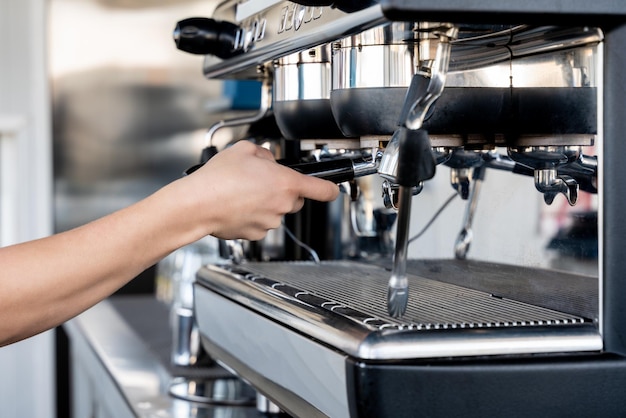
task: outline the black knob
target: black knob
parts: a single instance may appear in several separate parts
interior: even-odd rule
[[[177,48],[183,51],[194,54],[205,55],[213,55],[224,59],[229,58],[240,53],[235,48],[237,33],[239,29],[238,25],[223,21],[218,21],[208,18],[196,18],[185,19],[177,23],[173,35]]]
[[[420,182],[430,179],[435,175],[436,163],[432,153],[432,146],[427,131],[423,129],[411,130],[401,126],[393,135],[399,135],[399,142],[397,174],[397,183],[401,186],[410,187],[414,187],[418,186]]]

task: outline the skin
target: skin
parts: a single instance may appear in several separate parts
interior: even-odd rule
[[[145,270],[176,249],[209,235],[225,239],[260,240],[270,230],[279,226],[284,215],[301,210],[305,198],[322,201],[333,201],[340,192],[336,184],[304,175],[276,163],[270,152],[247,141],[241,141],[218,154],[196,172],[173,182],[135,204],[75,229],[40,239],[0,249],[0,345],[10,344],[59,325],[107,297]]]

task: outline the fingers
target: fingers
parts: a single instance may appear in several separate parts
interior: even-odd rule
[[[307,198],[324,202],[334,200],[339,195],[339,187],[332,182],[305,175],[276,162],[271,151],[247,141],[240,141],[219,153],[195,174],[181,179],[185,187],[195,190],[210,190],[210,193],[197,193],[198,203],[193,206],[205,208],[195,212],[202,214],[200,221],[204,223],[206,231],[215,236],[225,239],[241,238],[254,240],[262,238],[268,231],[279,226],[284,214],[300,212]],[[216,201],[222,204],[216,205]]]
[[[337,198],[339,193],[339,189],[337,185],[329,181],[319,179],[299,173],[293,170],[289,169],[289,173],[292,175],[296,174],[297,189],[300,193],[298,198],[307,198],[319,201],[331,201]],[[240,147],[247,152],[251,153],[255,156],[264,160],[275,161],[273,154],[268,149],[255,145],[248,141],[239,141],[231,147]],[[302,203],[298,210],[302,207]]]
[[[304,198],[320,201],[326,201],[324,202],[335,200],[339,194],[339,187],[335,183],[299,173],[298,174],[300,178],[299,183],[300,196]]]
[[[304,205],[305,201],[306,200],[302,197],[298,197],[295,201],[292,210],[288,213],[296,213],[301,210]]]

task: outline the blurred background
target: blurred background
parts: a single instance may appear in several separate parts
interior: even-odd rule
[[[207,127],[219,119],[219,113],[230,106],[230,99],[223,96],[223,82],[205,80],[202,74],[202,57],[188,55],[177,50],[171,37],[176,21],[194,15],[209,16],[216,2],[181,0],[0,0],[0,137],[2,141],[2,246],[69,229],[133,203],[180,176],[183,170],[197,162]],[[67,394],[67,344],[61,328],[0,350],[0,417],[69,417]],[[154,274],[151,268],[121,292],[126,293],[153,292]]]
[[[90,1],[50,0],[49,5],[49,58],[52,94],[54,155],[55,231],[68,229],[132,203],[179,177],[184,169],[198,160],[205,130],[214,120],[213,113],[228,105],[227,100],[221,100],[221,82],[206,80],[202,74],[202,57],[185,54],[177,50],[172,39],[172,31],[177,21],[189,15],[210,15],[212,2],[172,0],[167,1],[95,0]]]
[[[166,1],[140,0],[51,0],[48,5],[49,47],[53,136],[54,198],[54,231],[58,232],[75,227],[134,203],[181,176],[184,169],[198,162],[205,132],[231,105],[230,98],[223,96],[223,82],[206,80],[202,73],[202,57],[182,53],[176,49],[172,36],[176,22],[190,16],[210,16],[215,3],[211,1],[170,0]],[[149,269],[117,293],[154,293],[155,267]],[[58,416],[67,416],[69,397],[67,393],[69,373],[59,372],[56,378]],[[67,370],[67,338],[61,327],[56,331],[57,370]]]

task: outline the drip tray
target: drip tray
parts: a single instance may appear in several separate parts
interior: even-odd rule
[[[348,261],[334,261],[317,264],[305,262],[265,263],[248,263],[238,266],[207,266],[199,272],[198,280],[199,284],[302,334],[357,358],[378,360],[435,357],[585,351],[601,350],[602,344],[596,327],[591,319],[453,284],[409,274],[409,300],[406,314],[400,319],[387,315],[387,288],[390,272],[384,267]]]

